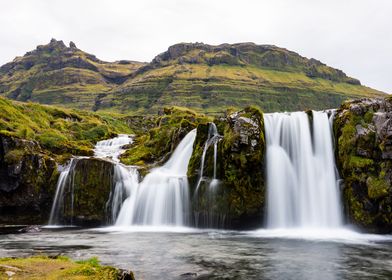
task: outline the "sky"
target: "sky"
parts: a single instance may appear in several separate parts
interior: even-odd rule
[[[392,0],[198,0],[13,0],[0,0],[0,65],[12,61],[15,56],[20,56],[40,45],[48,43],[52,37],[67,43],[72,40],[80,49],[95,55],[102,60],[111,61],[124,59],[148,62],[171,45],[182,42],[201,42],[211,44],[246,42],[253,42],[259,44],[270,44],[289,49],[309,58],[313,57],[358,79],[366,85],[392,94]]]

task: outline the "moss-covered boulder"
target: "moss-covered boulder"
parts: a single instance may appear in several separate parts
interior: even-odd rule
[[[213,146],[207,150],[204,163],[203,178],[200,184],[200,165],[205,143],[208,137],[208,125],[200,124],[197,129],[197,135],[192,156],[188,168],[188,175],[193,191],[193,209],[195,213],[195,223],[199,226],[206,227],[252,228],[261,226],[265,199],[264,169],[263,165],[265,151],[264,128],[262,112],[258,108],[249,107],[239,112],[227,112],[226,116],[215,120],[219,134],[223,137],[218,143],[216,171],[216,177],[218,181],[208,180],[213,178],[214,161]]]
[[[344,180],[343,198],[347,215],[350,222],[368,231],[375,232],[392,232],[392,99],[361,99],[344,103],[338,111],[334,123],[334,131],[337,144],[336,156],[338,165],[341,175]]]
[[[58,173],[55,161],[44,153],[39,144],[35,141],[26,140],[0,133],[0,223],[9,224],[20,224],[41,223],[46,222],[50,211],[51,201],[54,194],[54,187],[56,183]]]
[[[113,182],[114,170],[115,164],[109,161],[95,158],[75,158],[72,163],[69,178],[66,183],[64,194],[62,200],[62,206],[59,212],[58,219],[61,224],[70,224],[84,226],[96,226],[111,223],[110,216],[111,210],[109,201],[111,192],[114,186]]]

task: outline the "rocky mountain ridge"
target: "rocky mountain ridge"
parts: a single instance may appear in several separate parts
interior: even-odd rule
[[[171,46],[164,52],[158,55],[149,63],[122,60],[114,62],[105,62],[77,48],[72,41],[67,47],[63,42],[52,39],[49,44],[39,46],[34,50],[0,67],[0,95],[20,101],[29,101],[66,107],[98,111],[111,111],[132,114],[156,113],[164,106],[185,106],[200,112],[215,113],[222,112],[228,107],[241,108],[251,105],[257,105],[265,111],[303,110],[308,109],[322,109],[340,106],[341,102],[350,98],[383,96],[382,92],[362,86],[358,80],[347,76],[343,71],[328,66],[315,59],[307,59],[294,52],[271,45],[257,45],[253,43],[223,44],[216,46],[200,43],[182,43]]]

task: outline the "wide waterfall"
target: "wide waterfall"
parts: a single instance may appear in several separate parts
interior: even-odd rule
[[[333,148],[331,126],[326,112],[320,112],[312,111],[312,125],[310,125],[309,116],[304,112],[264,114],[267,149],[266,163],[267,169],[267,224],[269,228],[310,227],[324,228],[339,227],[342,223],[342,217],[337,174],[335,170],[334,153]]]
[[[175,150],[168,162],[161,167],[153,169],[136,188],[131,188],[129,196],[123,204],[120,213],[116,222],[116,226],[144,225],[159,226],[169,225],[182,226],[187,224],[187,218],[189,214],[189,189],[187,175],[187,168],[193,149],[193,145],[196,135],[196,130],[192,130],[184,138]]]

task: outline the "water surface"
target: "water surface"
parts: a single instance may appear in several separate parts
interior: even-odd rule
[[[133,228],[110,228],[98,230],[74,229],[46,229],[37,233],[0,235],[0,256],[24,256],[41,253],[48,254],[65,254],[77,259],[82,259],[97,256],[103,263],[133,270],[137,279],[329,279],[392,279],[392,236],[362,235],[343,230],[335,232],[331,231],[324,232],[276,230],[262,230],[250,232],[206,231],[183,228],[178,229],[135,227]]]

